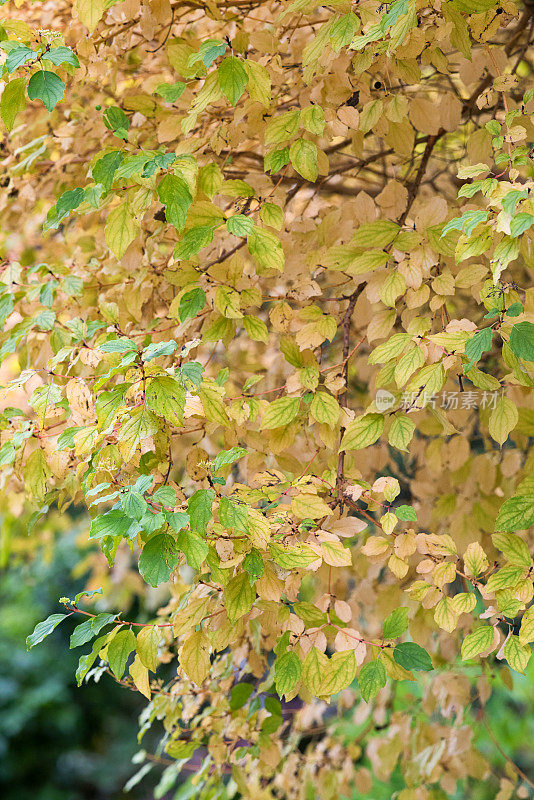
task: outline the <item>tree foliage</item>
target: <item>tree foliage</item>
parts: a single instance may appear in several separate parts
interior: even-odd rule
[[[91,516],[89,537],[100,549],[86,594],[60,600],[67,609],[40,623],[27,642],[33,647],[68,616],[82,615],[70,646],[85,647],[76,675],[80,684],[105,672],[148,698],[140,735],[161,719],[164,731],[156,758],[168,764],[161,794],[176,781],[182,768],[195,769],[195,796],[336,797],[354,784],[365,794],[371,781],[354,748],[328,732],[318,748],[312,743],[333,699],[369,723],[361,739],[375,774],[383,780],[399,765],[406,782],[398,800],[422,800],[454,794],[459,780],[485,778],[488,768],[465,727],[464,708],[487,701],[494,675],[511,684],[510,671],[524,672],[534,639],[532,542],[527,531],[534,524],[533,435],[534,294],[528,283],[534,257],[531,141],[534,86],[528,52],[534,16],[511,0],[356,2],[225,0],[80,0],[4,5],[0,41],[4,59],[0,112],[3,122],[1,340],[4,397],[0,459],[6,508],[27,515],[28,527],[45,526],[49,510],[83,505]],[[420,715],[394,704],[403,680],[421,689]],[[132,596],[147,594],[152,615],[140,623],[121,617]],[[159,664],[172,664],[172,680],[161,678]]]

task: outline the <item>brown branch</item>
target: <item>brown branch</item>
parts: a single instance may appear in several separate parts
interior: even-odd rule
[[[421,183],[423,177],[427,169],[432,152],[437,142],[445,133],[445,129],[440,129],[436,135],[429,136],[426,145],[417,173],[415,179],[411,184],[409,189],[407,205],[404,211],[398,220],[398,224],[402,227],[417,196]]]
[[[362,283],[348,298],[349,302],[342,321],[341,326],[343,330],[343,347],[342,356],[343,368],[342,372],[345,383],[344,391],[338,396],[338,401],[341,408],[346,408],[347,404],[348,379],[350,344],[350,329],[352,316],[357,301],[366,285]],[[343,504],[342,486],[344,478],[345,451],[341,450],[338,457],[338,463],[336,479],[336,487],[338,491],[338,501]],[[342,426],[340,430],[340,443],[346,429]]]

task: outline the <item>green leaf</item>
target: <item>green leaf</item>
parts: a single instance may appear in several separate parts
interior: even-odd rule
[[[325,117],[323,109],[317,105],[310,105],[303,109],[302,109],[300,118],[301,124],[306,130],[313,134],[320,136],[323,134],[325,125]]]
[[[91,526],[91,531],[89,535],[89,539],[100,539],[104,536],[126,536],[132,524],[132,520],[117,508],[107,512],[105,514],[101,514],[92,521]]]
[[[207,526],[212,517],[212,508],[215,497],[215,492],[211,489],[199,489],[188,499],[188,511],[190,518],[191,530],[201,535],[205,534]]]
[[[346,430],[341,443],[340,450],[354,450],[364,448],[372,444],[378,440],[382,433],[384,426],[384,418],[383,414],[371,413],[358,417],[349,423]]]
[[[115,173],[123,160],[123,153],[118,150],[106,154],[99,159],[95,164],[92,170],[92,177],[96,183],[101,183],[108,192],[113,182]]]
[[[113,630],[111,632],[95,639],[91,651],[80,658],[76,674],[77,685],[80,686],[89,671],[93,665],[99,653],[109,640],[109,639],[113,634]]]
[[[51,472],[44,455],[42,449],[38,448],[31,453],[26,462],[23,474],[26,488],[34,499],[39,502],[43,501],[47,490]]]
[[[211,65],[219,56],[224,54],[227,48],[227,44],[221,40],[217,39],[209,39],[202,43],[197,54],[196,52],[189,57],[188,65],[191,66],[201,61],[208,70]]]
[[[510,498],[504,502],[500,509],[495,524],[496,531],[506,531],[525,530],[534,524],[534,495],[531,494],[527,495],[517,495]]]
[[[177,101],[187,87],[187,83],[180,81],[173,84],[167,83],[159,84],[156,89],[156,93],[160,95],[166,102],[173,103]]]
[[[28,97],[32,100],[41,99],[48,111],[51,112],[57,103],[63,98],[66,86],[59,76],[52,72],[45,70],[40,70],[32,75],[29,81],[27,89],[28,93]]]
[[[248,506],[240,504],[227,497],[222,497],[219,504],[219,520],[222,526],[227,530],[231,530],[244,533],[248,532]]]
[[[298,415],[300,404],[300,397],[282,397],[270,403],[268,408],[263,417],[261,426],[262,430],[278,428],[288,424]]]
[[[399,607],[392,612],[386,619],[383,624],[382,635],[384,639],[396,639],[408,630],[408,609],[405,607]]]
[[[160,534],[150,539],[144,546],[139,557],[139,570],[144,580],[152,586],[155,587],[164,582],[168,581],[171,574],[180,561],[180,555],[173,537],[167,534]]]
[[[417,516],[414,508],[410,505],[401,505],[394,509],[394,512],[398,519],[404,521],[417,521]]]
[[[103,114],[103,121],[107,128],[113,132],[116,137],[127,140],[130,121],[128,117],[120,107],[115,106],[111,106],[106,108]]]
[[[74,605],[78,606],[81,599],[83,598],[90,599],[98,595],[104,594],[102,588],[99,588],[95,590],[84,590],[76,594],[74,598]]]
[[[246,573],[248,574],[250,583],[252,584],[257,580],[262,577],[265,571],[265,564],[259,552],[255,550],[253,550],[246,555],[243,563],[243,567]]]
[[[201,385],[204,368],[200,362],[194,361],[187,362],[181,366],[180,372],[183,378],[185,378],[193,383],[197,388]]]
[[[180,299],[178,312],[180,321],[183,323],[189,319],[195,318],[199,312],[203,309],[206,304],[207,300],[204,290],[200,287],[195,287],[195,288],[185,293]]]
[[[179,176],[172,174],[166,174],[159,183],[157,190],[159,199],[166,208],[166,219],[171,224],[179,231],[183,230],[188,210],[192,202],[192,196],[189,188],[184,179]]]
[[[247,574],[244,572],[237,575],[229,581],[224,591],[224,601],[230,622],[233,623],[244,615],[250,611],[256,598],[256,589],[251,585]]]
[[[510,233],[512,237],[520,236],[534,224],[534,215],[526,212],[520,212],[512,218],[510,225]]]
[[[362,697],[366,702],[375,697],[378,693],[386,684],[387,677],[385,668],[381,661],[376,660],[367,663],[363,665],[358,676],[358,683]]]
[[[13,127],[17,116],[26,106],[25,92],[26,84],[26,79],[22,77],[11,80],[8,82],[3,90],[0,100],[0,114],[5,125],[9,132]]]
[[[200,569],[208,554],[209,548],[205,540],[196,534],[188,531],[182,531],[177,534],[176,541],[178,546],[185,555],[188,565],[192,568],[196,570]]]
[[[20,66],[36,58],[38,54],[25,45],[18,45],[11,50],[8,55],[5,62],[5,66],[10,74]]]
[[[290,651],[284,653],[277,658],[275,664],[275,684],[276,690],[279,696],[287,695],[292,691],[301,677],[302,671],[302,665],[300,660],[294,652]]]
[[[374,349],[371,353],[368,360],[369,364],[373,364],[386,363],[393,359],[397,359],[405,350],[411,342],[411,337],[405,333],[399,333],[393,335],[385,342]]]
[[[86,620],[75,628],[70,638],[70,649],[76,648],[87,642],[99,633],[107,625],[113,622],[118,615],[104,612]]]
[[[521,627],[519,633],[519,639],[521,644],[527,644],[534,641],[534,606],[530,606],[523,615],[521,622]]]
[[[138,351],[135,342],[125,337],[122,337],[117,339],[110,339],[102,343],[98,347],[98,349],[106,353],[125,353],[134,351]]]
[[[147,362],[156,358],[172,354],[178,347],[177,343],[173,340],[165,342],[154,342],[143,349],[142,356],[143,360]]]
[[[237,236],[244,237],[251,233],[254,227],[254,221],[244,214],[235,214],[227,219],[226,224],[227,230],[231,233]]]
[[[430,656],[426,650],[417,644],[412,642],[403,642],[395,647],[393,654],[394,661],[408,671],[425,671],[434,670]]]
[[[250,253],[260,268],[267,269],[274,269],[278,271],[283,272],[285,260],[284,253],[280,241],[276,235],[264,229],[258,228],[256,225],[247,238],[247,246]]]
[[[167,521],[173,530],[177,533],[179,532],[189,525],[190,519],[188,514],[184,512],[166,512],[165,517]]]
[[[151,498],[152,500],[162,504],[163,506],[172,507],[176,504],[177,499],[176,490],[170,486],[162,485],[152,494]]]
[[[234,56],[229,56],[222,61],[218,68],[218,77],[219,85],[223,93],[234,107],[243,93],[247,84],[248,78],[247,72],[241,60]]]
[[[510,336],[509,345],[513,353],[520,358],[530,362],[534,362],[534,324],[526,321],[515,324],[512,328]]]
[[[133,519],[140,521],[144,515],[148,511],[148,507],[147,503],[141,494],[130,487],[130,490],[122,497],[122,504],[125,514]]]
[[[219,471],[222,467],[233,463],[247,454],[247,450],[241,447],[236,446],[226,451],[219,452],[212,462],[212,470],[214,473]]]
[[[462,643],[461,650],[461,655],[463,660],[468,660],[473,658],[490,648],[494,641],[494,630],[492,626],[485,625],[478,628],[466,636]]]
[[[188,259],[195,255],[203,248],[212,242],[215,228],[211,225],[202,225],[186,231],[182,238],[177,244],[174,250],[174,258],[178,261]]]
[[[28,650],[43,641],[43,639],[52,633],[59,623],[69,615],[67,614],[52,614],[45,620],[37,624],[33,632],[26,639],[26,646]]]
[[[264,168],[265,172],[271,172],[272,175],[276,174],[280,170],[289,163],[289,147],[285,147],[280,149],[275,150],[270,153],[265,155],[264,160]]]
[[[108,647],[107,652],[107,658],[110,669],[118,680],[122,679],[130,655],[136,648],[136,637],[130,628],[124,627],[115,634]]]
[[[76,68],[80,66],[79,61],[75,53],[68,47],[60,45],[52,48],[43,55],[43,59],[50,61],[56,66],[63,64],[67,64]]]
[[[205,380],[198,390],[198,395],[201,400],[206,418],[225,426],[229,426],[229,419],[225,409],[221,394],[218,390],[218,385],[214,383],[209,383]]]
[[[524,312],[524,308],[523,304],[519,302],[515,302],[510,305],[506,312],[507,315],[513,317],[519,316],[520,314]]]
[[[290,146],[289,154],[291,162],[295,170],[306,180],[311,182],[315,182],[318,176],[318,166],[317,147],[314,142],[302,139],[298,139]]]
[[[247,702],[254,690],[253,684],[242,682],[233,685],[230,694],[229,705],[231,710],[237,710],[243,707]]]
[[[183,427],[183,415],[185,407],[186,393],[182,385],[175,379],[169,376],[162,376],[148,379],[145,392],[145,401],[148,408],[157,415],[164,418],[173,425],[179,427]]]
[[[467,373],[480,359],[483,353],[491,349],[492,343],[492,332],[491,328],[485,328],[478,332],[470,339],[466,342],[464,351],[469,361],[468,365],[464,365],[464,373]]]

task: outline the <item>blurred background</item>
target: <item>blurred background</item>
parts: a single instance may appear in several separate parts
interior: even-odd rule
[[[31,558],[19,547],[7,557],[6,536],[13,540],[13,521],[4,520],[1,576],[0,581],[0,796],[5,800],[111,800],[153,796],[136,788],[126,795],[122,787],[136,770],[130,759],[139,748],[136,739],[138,714],[145,704],[144,698],[119,686],[110,678],[78,688],[74,676],[81,650],[69,650],[69,636],[77,622],[68,620],[40,645],[27,652],[25,638],[38,621],[59,611],[57,597],[71,596],[85,588],[84,576],[79,574],[86,552],[79,547],[75,519],[71,525],[73,532],[61,532],[53,549],[43,542],[39,553]]]
[[[87,572],[94,566],[91,549],[87,543],[83,518],[58,516],[56,532],[48,519],[45,533],[39,532],[39,548],[35,550],[36,534],[27,532],[27,522],[7,515],[1,521],[0,574],[0,795],[3,800],[115,800],[177,797],[158,785],[162,770],[157,767],[127,792],[124,787],[138,769],[131,759],[140,748],[137,742],[138,716],[146,704],[144,698],[121,687],[107,676],[78,688],[74,678],[80,650],[69,650],[69,636],[76,622],[68,620],[38,646],[27,653],[24,641],[39,620],[59,611],[57,597],[72,596],[86,587]],[[485,713],[491,728],[506,754],[529,776],[534,775],[534,666],[532,660],[526,676],[514,675],[513,693],[499,680]],[[482,720],[476,727],[478,743],[492,764],[492,779],[458,787],[456,800],[506,800],[510,797],[502,780],[512,770],[490,736]],[[405,785],[396,769],[386,782],[374,779],[371,791],[361,795],[356,789],[350,799],[391,800]],[[356,740],[361,731],[351,720],[350,711],[337,721],[338,735],[347,741]],[[402,682],[398,703],[413,703],[416,688],[413,683]],[[181,788],[177,796],[194,797],[194,787]],[[363,756],[361,766],[371,766]],[[132,607],[130,618],[135,618],[136,608]]]

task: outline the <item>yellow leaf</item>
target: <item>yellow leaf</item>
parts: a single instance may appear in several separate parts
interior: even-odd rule
[[[323,680],[328,664],[328,657],[316,647],[312,647],[304,659],[302,670],[302,681],[306,687],[313,695],[318,696],[322,693],[321,690]]]
[[[249,577],[247,573],[243,572],[231,579],[224,591],[224,600],[230,622],[234,622],[238,619],[246,614],[251,610],[256,598],[256,590],[250,583]]]
[[[340,652],[334,653],[328,661],[326,668],[323,674],[323,681],[321,687],[321,693],[324,695],[332,695],[336,694],[349,686],[355,678],[357,666],[354,650],[346,650]]]
[[[129,668],[129,672],[138,690],[146,697],[150,700],[151,694],[148,671],[147,667],[142,663],[138,654],[136,654],[133,662]]]
[[[504,646],[504,655],[511,667],[516,671],[523,674],[524,673],[531,656],[531,648],[528,646],[524,646],[516,635],[510,635]]]
[[[438,625],[444,630],[450,633],[456,628],[458,618],[458,614],[451,598],[444,596],[437,605],[434,611],[434,618]]]
[[[484,550],[478,542],[474,542],[469,544],[464,554],[463,559],[467,574],[473,577],[476,577],[482,573],[488,568],[489,564],[487,557]]]
[[[139,228],[132,211],[127,201],[123,201],[119,205],[112,209],[108,215],[105,227],[105,236],[107,245],[117,258],[121,259],[128,247],[134,240],[139,232]]]
[[[503,396],[498,399],[495,407],[492,411],[489,420],[489,432],[493,439],[502,445],[507,439],[510,433],[516,425],[519,418],[517,408],[511,399]]]
[[[304,493],[306,494],[301,494],[294,498],[291,503],[291,509],[295,515],[301,519],[309,518],[314,519],[318,519],[325,516],[329,516],[332,512],[329,506],[317,495]]]
[[[377,441],[383,431],[384,425],[384,418],[383,414],[371,413],[358,417],[350,422],[342,439],[340,450],[354,450],[366,447]]]
[[[146,626],[141,629],[136,638],[136,650],[142,664],[154,673],[159,665],[158,654],[159,643],[161,639],[161,635],[157,626]]]
[[[320,423],[326,423],[333,429],[339,417],[339,405],[336,399],[331,395],[325,392],[321,391],[314,395],[310,408],[311,415]]]
[[[348,566],[352,563],[352,559],[350,549],[346,547],[339,541],[325,541],[321,543],[321,549],[324,562],[334,567]]]
[[[180,649],[179,658],[179,662],[186,675],[196,684],[200,686],[208,676],[210,668],[210,661],[209,652],[210,648],[209,641],[206,635],[202,630],[198,630],[189,635]]]
[[[106,5],[105,0],[76,0],[76,7],[79,19],[88,29],[91,34],[103,15]]]

